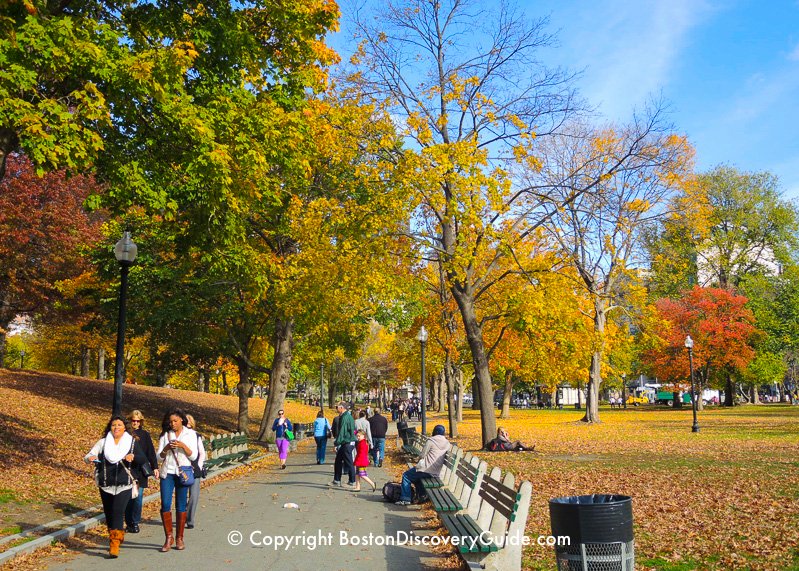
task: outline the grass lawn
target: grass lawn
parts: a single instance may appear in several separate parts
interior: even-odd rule
[[[710,408],[699,413],[700,434],[691,433],[691,410],[642,407],[624,410],[601,410],[602,424],[586,426],[579,422],[582,412],[571,410],[529,411],[511,410],[511,419],[496,421],[509,430],[511,438],[536,447],[536,452],[477,453],[492,466],[497,466],[533,483],[534,492],[526,534],[534,537],[550,534],[548,503],[549,498],[596,493],[625,494],[633,498],[637,568],[678,571],[698,569],[799,569],[799,407],[773,404],[727,409]],[[467,410],[459,430],[458,444],[469,451],[480,449],[480,424],[478,412]],[[528,547],[523,558],[525,570],[554,569],[554,548]],[[446,424],[444,415],[434,415],[428,422]]]

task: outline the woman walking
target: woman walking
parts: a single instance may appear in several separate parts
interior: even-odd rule
[[[148,461],[140,465],[135,462],[131,469],[132,474],[139,484],[139,494],[129,502],[125,511],[126,532],[131,533],[139,533],[144,492],[148,485],[149,476],[159,477],[158,463],[156,453],[151,436],[144,428],[144,417],[140,410],[134,410],[129,417],[129,423],[131,427],[131,433]]]
[[[118,558],[120,546],[124,539],[123,521],[127,505],[131,499],[134,481],[130,468],[138,458],[138,462],[146,462],[146,458],[136,445],[133,437],[127,430],[125,419],[118,415],[113,415],[106,426],[103,438],[97,441],[83,460],[88,463],[94,463],[96,467],[95,477],[99,488],[110,539],[109,558]]]
[[[274,420],[272,429],[275,433],[276,438],[275,442],[278,450],[281,469],[286,469],[286,461],[289,450],[289,440],[285,432],[293,430],[291,422],[285,415],[282,409],[278,412],[279,417]]]
[[[188,427],[188,419],[181,409],[173,409],[166,414],[162,423],[162,432],[159,439],[158,454],[163,461],[160,473],[161,481],[161,515],[165,536],[165,542],[160,552],[168,552],[173,545],[178,550],[184,550],[184,533],[187,517],[187,499],[189,487],[182,484],[180,474],[182,468],[191,467],[191,462],[198,458],[198,443],[196,433]],[[173,494],[176,502],[177,535],[173,538],[173,523],[171,510]]]
[[[203,468],[206,456],[202,436],[197,432],[197,442],[198,456],[196,460],[192,462],[194,474],[194,483],[190,486],[189,491],[187,507],[187,514],[186,529],[193,529],[195,526],[195,516],[199,503],[200,487],[203,476]],[[192,415],[187,413],[188,427],[196,432],[196,424]]]
[[[317,417],[314,422],[314,436],[317,448],[316,451],[316,461],[317,465],[325,464],[325,460],[327,441],[331,434],[332,430],[330,423],[324,416],[323,412],[321,410],[317,413]]]

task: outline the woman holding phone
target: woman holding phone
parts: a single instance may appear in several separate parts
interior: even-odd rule
[[[171,409],[164,417],[157,453],[162,461],[160,472],[161,517],[165,534],[165,542],[160,552],[168,552],[173,545],[178,550],[184,549],[184,532],[187,516],[187,499],[189,487],[181,484],[180,477],[180,466],[191,466],[198,456],[197,433],[188,427],[188,420],[185,413],[179,409]],[[173,523],[171,510],[173,494],[176,502],[176,511],[177,533],[173,538]]]

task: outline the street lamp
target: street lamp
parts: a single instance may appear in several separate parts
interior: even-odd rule
[[[424,326],[422,326],[416,338],[421,343],[421,424],[421,433],[426,435],[426,403],[425,386],[426,382],[425,375],[425,348],[428,337],[428,333]]]
[[[130,238],[130,232],[124,231],[121,239],[115,246],[114,250],[115,256],[121,267],[121,276],[119,310],[116,351],[113,404],[112,409],[114,415],[120,415],[122,403],[122,386],[124,382],[124,337],[126,321],[126,303],[129,267],[134,263],[137,253],[137,246]]]
[[[690,378],[691,384],[691,397],[693,417],[693,421],[692,432],[697,433],[700,431],[697,419],[697,410],[696,395],[694,385],[694,379],[693,362],[692,358],[694,343],[693,339],[688,335],[685,340],[685,347],[687,348],[689,357]]]

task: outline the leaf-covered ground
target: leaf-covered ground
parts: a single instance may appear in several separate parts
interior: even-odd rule
[[[56,374],[0,369],[0,538],[99,504],[99,499],[90,468],[82,458],[100,437],[110,416],[113,383]],[[155,439],[160,432],[161,418],[170,407],[179,406],[196,418],[200,432],[206,435],[236,431],[238,397],[125,384],[123,391],[123,412],[140,409],[145,417],[145,427]],[[311,422],[319,409],[287,401],[284,409],[293,422]],[[256,436],[265,404],[263,399],[250,399],[249,411],[251,438]]]
[[[633,498],[637,568],[664,570],[723,569],[782,570],[799,568],[799,407],[772,404],[727,410],[714,408],[699,413],[700,434],[691,433],[691,409],[677,411],[660,407],[601,411],[602,424],[588,426],[578,422],[582,415],[579,411],[513,411],[511,420],[498,420],[498,425],[508,428],[512,439],[535,446],[535,452],[477,453],[492,466],[498,466],[534,483],[534,492],[526,534],[536,537],[550,534],[548,500],[556,497],[597,493],[627,494]],[[467,410],[457,443],[467,450],[476,451],[480,446],[479,414]],[[524,554],[524,569],[554,569],[554,548],[529,547]]]

